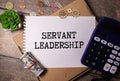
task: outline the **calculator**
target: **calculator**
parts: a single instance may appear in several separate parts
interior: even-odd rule
[[[82,64],[83,64],[89,67],[97,70],[107,74],[109,75],[113,75],[117,73],[120,68],[120,22],[111,18],[110,18],[105,17],[101,18],[92,35],[86,48],[81,60]]]

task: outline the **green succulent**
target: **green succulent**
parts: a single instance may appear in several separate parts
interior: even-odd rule
[[[2,25],[3,28],[6,29],[17,30],[18,29],[18,25],[20,22],[20,18],[18,14],[18,13],[13,10],[5,10],[3,14],[0,15],[0,21]]]

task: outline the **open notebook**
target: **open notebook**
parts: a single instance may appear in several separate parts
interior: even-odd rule
[[[91,16],[81,16],[76,18],[71,16],[68,17],[64,19],[62,19],[57,16],[38,16],[40,17],[34,16],[26,16],[26,27],[24,32],[25,34],[25,38],[24,47],[26,52],[28,51],[32,52],[35,57],[47,68],[61,68],[78,67],[84,67],[84,65],[82,65],[80,61],[87,44],[93,31],[95,27],[95,17]]]

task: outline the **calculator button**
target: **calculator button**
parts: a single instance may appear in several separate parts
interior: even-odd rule
[[[112,50],[113,55],[114,54],[115,54],[119,53],[115,50]]]
[[[100,46],[100,49],[103,49],[103,46]]]
[[[87,63],[89,63],[89,60],[84,61]]]
[[[91,52],[95,51],[93,50],[95,49],[91,49]]]
[[[98,44],[94,42],[93,45],[94,46],[96,46]]]
[[[89,54],[88,57],[91,57],[91,54]]]
[[[110,70],[111,66],[109,63],[106,63],[104,66],[103,70],[108,71]]]
[[[115,60],[114,65],[119,66],[120,64],[116,61]]]
[[[120,56],[120,53],[118,53],[118,56]]]
[[[108,43],[109,48],[110,47],[113,47],[113,44],[112,43]]]
[[[98,37],[94,37],[94,40],[98,42],[100,41],[100,38]]]
[[[104,57],[107,57],[109,55],[105,54]]]
[[[98,60],[98,57],[95,57],[95,60]]]
[[[102,53],[100,51],[96,53],[99,55]]]
[[[92,62],[92,65],[95,66],[97,64],[94,62]]]
[[[101,43],[105,45],[106,43],[107,45],[107,41],[103,40],[101,40]]]
[[[105,63],[105,60],[102,60],[102,63]]]
[[[112,66],[110,70],[110,73],[115,74],[117,70],[117,67],[116,66]]]
[[[111,54],[110,57],[110,58],[115,59],[115,56]]]
[[[112,59],[108,59],[107,62],[112,63],[113,63],[113,60]]]
[[[110,52],[110,49],[105,50],[108,52]]]
[[[120,50],[120,47],[115,45],[114,48],[114,49],[119,50]]]
[[[120,62],[120,57],[116,57],[116,60]]]

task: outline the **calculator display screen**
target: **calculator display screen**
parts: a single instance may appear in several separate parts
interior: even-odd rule
[[[103,30],[104,29],[110,31],[110,32],[120,36],[120,27],[119,27],[116,25],[111,24],[104,21],[103,23],[102,21],[100,28],[101,26]]]
[[[105,38],[107,37],[107,34],[98,30],[96,30],[96,34],[101,36]]]

